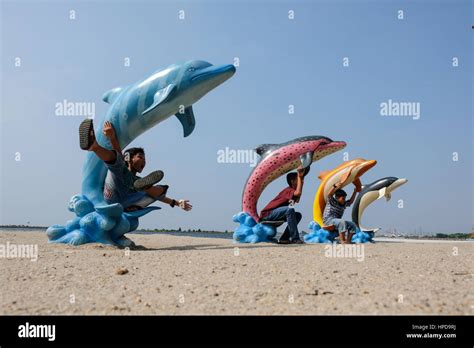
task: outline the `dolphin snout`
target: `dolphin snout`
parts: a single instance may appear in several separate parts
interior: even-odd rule
[[[325,148],[330,148],[341,149],[347,146],[346,142],[342,141],[332,141],[332,142],[325,144],[320,147]]]
[[[396,180],[390,185],[390,188],[392,188],[392,190],[400,186],[406,184],[408,180],[404,178],[400,178]]]
[[[334,141],[332,144],[332,146],[339,148],[343,148],[346,147],[347,143],[346,145],[346,142],[342,141]]]
[[[400,178],[399,180],[398,178],[396,182],[401,185],[406,183],[408,180],[404,178]]]
[[[364,160],[364,161],[355,167],[355,168],[359,174],[360,177],[362,175],[377,164],[377,161],[375,160]]]
[[[369,169],[376,165],[377,163],[377,161],[375,160],[368,160],[363,163],[363,167],[367,168],[368,169]]]
[[[194,82],[201,81],[217,82],[219,84],[225,81],[234,75],[236,71],[235,66],[231,64],[216,66],[211,66],[200,70],[190,79]]]

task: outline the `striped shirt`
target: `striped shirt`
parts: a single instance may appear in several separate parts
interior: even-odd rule
[[[332,195],[328,200],[323,213],[323,221],[325,225],[329,225],[330,224],[330,220],[334,218],[342,218],[345,208],[350,206],[350,205],[349,201],[346,201],[344,205],[341,205]]]

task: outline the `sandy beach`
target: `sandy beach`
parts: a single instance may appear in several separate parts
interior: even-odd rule
[[[90,244],[77,247],[60,244],[48,244],[44,231],[0,231],[0,246],[37,245],[38,257],[36,261],[26,257],[0,257],[0,314],[126,314],[218,314],[290,314],[460,314],[474,314],[473,280],[474,246],[473,242],[431,243],[400,243],[385,241],[364,245],[363,259],[354,257],[329,257],[326,245],[233,244],[229,237],[201,236],[186,234],[127,234],[139,246],[131,251],[97,244]]]

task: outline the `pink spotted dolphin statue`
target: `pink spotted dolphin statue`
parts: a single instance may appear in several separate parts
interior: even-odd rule
[[[261,221],[257,212],[257,205],[259,197],[267,186],[272,182],[281,176],[297,168],[301,165],[305,169],[310,167],[311,163],[342,149],[347,145],[342,141],[334,141],[324,136],[305,136],[280,144],[264,144],[259,146],[254,150],[261,156],[259,161],[251,173],[244,187],[242,198],[242,210],[251,216],[257,222]]]

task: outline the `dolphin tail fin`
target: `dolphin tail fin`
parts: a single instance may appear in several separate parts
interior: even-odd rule
[[[102,98],[103,101],[109,104],[112,104],[117,98],[123,90],[123,88],[122,87],[118,87],[105,92]]]
[[[183,127],[184,134],[184,138],[191,134],[195,127],[196,122],[195,119],[193,111],[192,106],[188,106],[190,107],[185,108],[184,113],[177,113],[176,116],[181,123]]]

